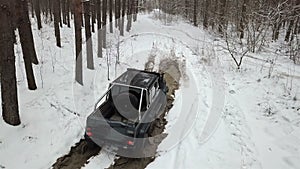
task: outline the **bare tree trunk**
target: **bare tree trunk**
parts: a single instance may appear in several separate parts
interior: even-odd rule
[[[216,13],[218,12],[216,12],[218,9],[218,0],[213,0],[213,2],[211,4],[212,7],[210,8],[215,12],[212,12],[211,16],[212,14],[210,21],[211,28],[214,30],[215,28],[217,17],[218,17]]]
[[[71,12],[70,9],[70,4],[71,6],[70,1],[72,0],[66,0],[66,11],[67,15],[66,13],[67,17],[67,25],[70,29],[71,26],[70,19],[71,21],[70,16],[71,15],[70,12]]]
[[[225,15],[226,5],[226,0],[220,0],[220,8],[219,23],[218,30],[220,34],[224,34],[226,31],[225,32],[226,28],[226,19]]]
[[[107,26],[106,28],[107,20],[107,0],[103,0],[102,9],[103,7],[102,12],[102,21],[103,25],[102,29],[103,37],[103,48],[106,48],[106,32]]]
[[[203,26],[205,29],[208,29],[209,23],[208,24],[209,14],[210,0],[205,0],[204,4],[205,3],[204,15]]]
[[[30,0],[31,8],[31,17],[34,18],[34,0]]]
[[[53,14],[52,16],[53,10],[53,1],[52,0],[48,0],[49,6],[49,8],[50,20],[53,21]]]
[[[279,36],[279,31],[281,26],[281,22],[274,21],[277,23],[274,23],[273,31],[272,40],[276,40],[274,41],[278,40]]]
[[[82,22],[82,7],[81,0],[73,0],[74,14],[74,19],[75,35],[76,47],[75,45],[76,53],[76,62],[75,75],[75,79],[79,84],[83,85],[83,81],[82,62],[82,26],[81,28]]]
[[[38,29],[39,30],[42,28],[41,19],[40,4],[40,0],[34,0],[35,4],[34,5],[36,17],[37,17]]]
[[[5,0],[0,0],[0,19],[4,24],[0,24],[0,33],[1,37],[0,46],[0,50],[1,86],[2,108],[2,112],[3,120],[7,123],[14,126],[20,125],[21,123],[19,115],[18,104],[17,88],[16,79],[16,74],[14,48],[12,29],[13,29],[12,23],[13,7],[9,5],[9,1]]]
[[[185,9],[184,8],[185,13],[185,18],[188,18],[189,14],[189,0],[185,0],[185,5],[184,3]]]
[[[110,33],[113,33],[113,0],[109,0],[109,19]]]
[[[16,0],[16,8],[15,13],[16,11],[16,16],[18,16],[17,23],[17,27],[19,32],[20,40],[22,48],[23,55],[26,73],[28,86],[29,90],[36,90],[37,88],[36,84],[33,70],[32,65],[32,63],[37,64],[38,64],[38,61],[34,45],[33,37],[29,18],[28,9],[28,5],[26,1],[20,0]]]
[[[120,22],[121,22],[120,29],[120,35],[123,36],[124,36],[124,28],[125,22],[126,8],[126,0],[122,0],[122,14]]]
[[[246,5],[247,1],[248,0],[243,0],[242,10],[242,14],[240,20],[240,30],[239,28],[240,34],[240,39],[243,39],[244,37],[244,32],[246,21],[246,15],[247,3]]]
[[[193,16],[193,20],[194,26],[196,26],[197,28],[198,24],[197,22],[198,8],[198,0],[194,0],[194,7]]]
[[[289,23],[289,25],[286,33],[285,40],[287,42],[291,41],[290,40],[290,36],[291,38],[292,31],[294,24],[294,19],[291,19]]]
[[[300,16],[298,16],[298,25],[296,25],[296,31],[294,31],[298,34],[300,34]]]
[[[47,13],[48,8],[48,5],[47,0],[42,0],[41,3],[42,10],[42,14],[47,17],[48,17],[48,11]]]
[[[295,24],[295,20],[298,13],[299,15],[299,12],[296,12],[296,11],[295,7],[292,11],[292,13],[290,17],[291,17],[288,28],[286,33],[285,40],[287,42],[289,42],[292,38],[293,35],[292,35]],[[298,0],[292,0],[290,5],[294,6],[298,6],[300,3],[300,1]],[[296,21],[296,25],[297,27],[297,23]]]
[[[90,1],[85,1],[84,4],[84,13],[85,27],[86,43],[87,61],[87,68],[93,70],[94,68],[93,51],[92,43],[91,24],[90,22],[91,18],[90,13],[91,15],[90,7],[91,9]]]
[[[58,19],[59,17],[59,23],[60,27],[63,27],[62,17],[62,13],[61,0],[55,0],[53,1],[57,1],[57,5],[56,5],[58,12],[58,17],[59,15]]]
[[[101,0],[96,0],[97,2],[97,21],[98,37],[98,57],[101,58],[103,57],[102,53],[103,43],[102,34],[103,36],[102,28],[102,24],[101,22],[102,18],[101,11],[102,9]]]
[[[297,30],[298,26],[297,26],[299,23],[299,18],[298,16],[295,22],[295,25],[293,31],[293,33],[292,33],[290,41],[293,41],[294,39],[297,35],[295,34],[297,34]]]
[[[122,0],[117,0],[118,4],[117,13],[118,16],[117,17],[118,22],[116,23],[118,24],[117,27],[119,27],[119,31],[121,26],[122,22],[121,24],[122,10],[122,2],[123,4]],[[126,1],[125,4],[126,6]]]
[[[43,15],[47,17],[48,13],[47,14],[48,7],[47,9],[48,5],[47,7],[48,3],[47,0],[42,0],[41,3],[41,10]]]
[[[132,0],[128,0],[128,4],[127,15],[127,26],[126,30],[128,33],[131,29],[132,25],[132,16],[133,4]]]
[[[138,9],[139,1],[137,0],[133,0],[133,4],[134,2],[133,7],[133,22],[136,22],[137,20]]]
[[[95,0],[91,0],[91,6],[92,20],[92,25],[91,23],[92,27],[92,31],[94,34],[95,30],[96,16],[96,1]]]
[[[117,28],[119,23],[118,24],[119,20],[118,21],[119,17],[118,18],[119,14],[118,12],[120,11],[118,11],[119,7],[118,8],[119,2],[117,2],[121,0],[114,0],[115,2],[115,28]]]
[[[61,0],[62,15],[63,17],[62,16],[63,20],[63,24],[67,25],[67,11],[66,7],[67,9],[66,5],[66,1],[68,0]]]
[[[59,14],[60,16],[59,0],[55,0],[53,1],[54,15],[54,26],[55,30],[56,44],[59,47],[61,47],[61,42],[60,29],[59,25],[60,21],[60,17]]]

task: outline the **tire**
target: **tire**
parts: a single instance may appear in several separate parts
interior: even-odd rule
[[[97,147],[98,147],[98,145],[92,141],[90,137],[85,134],[84,137],[86,141],[86,144],[87,148],[91,149]]]
[[[115,107],[116,107],[118,112],[124,117],[128,119],[137,119],[138,117],[139,100],[137,96],[132,93],[121,93],[121,94],[117,96],[115,102],[116,100]]]

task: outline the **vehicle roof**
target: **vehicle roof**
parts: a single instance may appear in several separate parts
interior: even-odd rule
[[[155,82],[158,77],[159,79],[160,74],[159,73],[143,71],[134,69],[128,69],[128,70],[115,80],[112,82],[114,83],[128,85],[142,88],[149,89]]]

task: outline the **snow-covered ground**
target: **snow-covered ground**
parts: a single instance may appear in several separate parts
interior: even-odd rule
[[[229,55],[222,47],[224,43],[213,34],[180,21],[167,25],[155,19],[152,14],[140,14],[138,20],[133,26],[133,30],[124,37],[110,34],[108,42],[114,46],[104,52],[110,56],[111,69],[110,74],[112,80],[129,67],[143,69],[150,55],[155,55],[155,69],[158,69],[159,61],[167,57],[172,57],[182,61],[186,60],[186,78],[181,80],[181,87],[176,93],[176,97],[173,108],[167,116],[168,124],[165,132],[168,136],[159,147],[157,158],[146,168],[202,168],[206,169],[215,168],[229,169],[242,168],[269,169],[300,168],[300,67],[295,65],[287,58],[275,52],[261,52],[257,54],[252,54],[244,60],[241,71],[236,69]],[[99,59],[95,57],[95,71],[84,69],[84,88],[74,83],[74,48],[73,29],[67,28],[62,29],[62,49],[55,47],[54,31],[53,27],[45,24],[43,29],[39,31],[33,26],[37,51],[41,64],[35,67],[36,80],[39,87],[37,91],[31,92],[26,89],[26,81],[20,45],[16,47],[20,112],[22,125],[18,127],[10,127],[0,120],[0,168],[13,169],[26,168],[39,169],[50,168],[57,158],[67,153],[71,147],[82,138],[84,131],[85,119],[91,112],[96,99],[104,92],[108,84],[106,58]],[[91,159],[89,164],[85,168],[91,169],[108,167],[113,163],[115,156],[102,149],[99,155]],[[115,69],[116,43],[119,37],[122,41],[120,48],[120,65]],[[271,64],[262,60],[269,60],[277,58],[270,79],[268,76],[271,69]]]

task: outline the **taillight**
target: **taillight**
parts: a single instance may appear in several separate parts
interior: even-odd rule
[[[135,145],[134,144],[134,142],[132,141],[128,141],[127,144],[131,146]]]
[[[93,133],[89,131],[90,132],[85,133],[88,135],[86,136],[92,137],[93,135]]]

